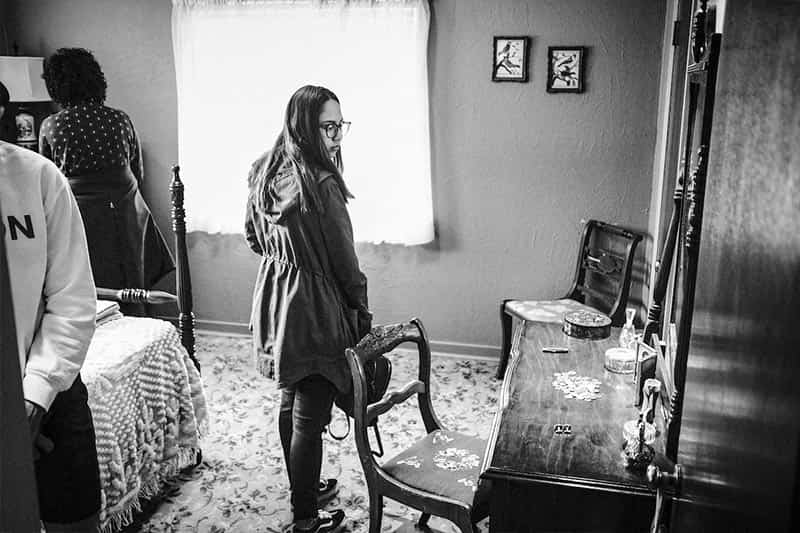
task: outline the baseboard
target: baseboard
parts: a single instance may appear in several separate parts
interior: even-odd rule
[[[248,324],[243,323],[207,320],[195,320],[196,330],[200,333],[208,333],[235,336],[243,336],[250,337],[251,335]]]
[[[465,358],[469,358],[491,360],[499,360],[500,347],[498,346],[472,344],[444,341],[430,340],[430,345],[432,354],[448,356],[455,356]]]
[[[433,340],[430,341],[431,352],[436,355],[461,357],[491,360],[499,359],[500,347],[496,346]],[[206,333],[226,335],[239,337],[243,336],[250,337],[249,325],[242,323],[208,320],[195,320],[196,330],[199,334]],[[175,317],[162,317],[167,320],[176,321]]]

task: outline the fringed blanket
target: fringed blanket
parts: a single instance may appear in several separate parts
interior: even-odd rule
[[[101,526],[104,533],[116,531],[130,523],[133,511],[139,509],[139,499],[155,496],[163,482],[194,462],[200,446],[199,437],[207,432],[208,419],[204,394],[199,374],[181,343],[176,329],[168,322],[149,318],[123,317],[98,327],[90,347],[81,375],[87,387],[95,428],[101,483]]]

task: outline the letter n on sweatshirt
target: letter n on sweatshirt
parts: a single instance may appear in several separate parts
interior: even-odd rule
[[[31,216],[27,213],[24,217],[24,225],[14,216],[8,216],[8,226],[11,240],[18,240],[20,232],[29,239],[35,239],[35,234]]]

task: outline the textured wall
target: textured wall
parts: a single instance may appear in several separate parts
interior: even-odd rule
[[[370,282],[369,296],[377,322],[396,321],[416,315],[424,320],[433,340],[485,346],[499,346],[498,304],[502,297],[556,297],[566,291],[571,275],[582,218],[598,218],[646,231],[652,174],[664,1],[626,0],[507,0],[499,3],[480,0],[435,0],[430,49],[431,114],[434,198],[438,240],[427,246],[359,245],[358,250]],[[46,54],[63,45],[84,46],[96,52],[110,81],[109,104],[129,111],[143,140],[148,177],[144,192],[162,227],[169,228],[168,171],[177,156],[175,86],[170,33],[170,1],[112,2],[97,0],[12,0],[13,31],[26,54]],[[200,320],[246,323],[257,260],[236,236],[194,235],[189,236],[196,314]],[[553,95],[545,93],[546,48],[555,44],[588,46],[586,93]],[[530,35],[533,41],[529,83],[491,83],[490,71],[492,35]]]

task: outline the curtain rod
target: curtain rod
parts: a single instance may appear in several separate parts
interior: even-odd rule
[[[370,4],[377,5],[400,4],[432,3],[433,0],[172,0],[172,5],[180,7],[211,7],[245,5],[272,4],[316,4],[320,5],[351,4]]]

